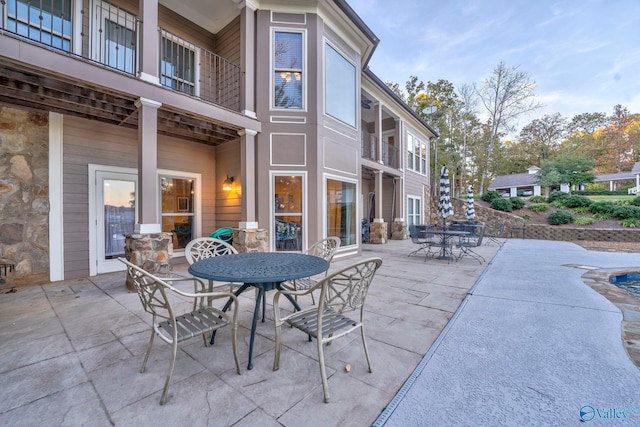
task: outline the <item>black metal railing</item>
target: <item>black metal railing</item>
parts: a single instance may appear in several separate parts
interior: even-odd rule
[[[377,145],[378,138],[374,135],[363,131],[362,136],[362,157],[371,160],[376,161],[378,160],[377,151]]]
[[[385,141],[383,141],[382,150],[382,158],[383,164],[394,168],[399,169],[399,151],[398,146],[392,145]]]

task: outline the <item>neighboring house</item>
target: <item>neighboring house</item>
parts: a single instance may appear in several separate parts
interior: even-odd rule
[[[537,174],[540,169],[535,166],[530,166],[527,173],[525,173],[497,176],[492,182],[487,190],[494,190],[500,192],[506,197],[514,197],[518,195],[540,195],[541,188],[537,183]],[[636,194],[640,193],[640,162],[636,162],[630,172],[596,175],[594,182],[609,182],[609,190],[612,191],[616,190],[616,182],[623,181],[635,180],[635,186],[627,190],[629,194]],[[565,192],[570,192],[569,184],[560,184],[559,190]]]
[[[207,2],[168,0],[112,1],[88,0],[84,2],[8,0],[0,8],[0,170],[0,262],[16,263],[16,277],[44,276],[46,280],[70,279],[123,269],[116,257],[122,256],[123,234],[172,232],[174,256],[181,256],[187,241],[226,226],[267,236],[266,250],[303,251],[316,241],[332,234],[341,237],[340,257],[361,253],[361,218],[371,219],[371,241],[384,243],[387,237],[405,238],[406,223],[423,222],[429,202],[429,140],[439,135],[366,67],[379,40],[344,0],[263,1],[213,0]]]
[[[496,176],[488,188],[488,190],[494,190],[506,197],[515,197],[519,195],[523,195],[528,196],[541,194],[541,188],[538,182],[538,171],[541,169],[535,166],[530,166],[525,174],[524,173]]]

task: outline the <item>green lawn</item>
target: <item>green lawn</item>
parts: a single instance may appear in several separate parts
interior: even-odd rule
[[[590,199],[597,202],[602,201],[608,201],[613,202],[616,200],[623,200],[630,201],[632,200],[637,196],[633,195],[617,195],[613,196],[601,195],[589,195],[591,196],[586,196]]]

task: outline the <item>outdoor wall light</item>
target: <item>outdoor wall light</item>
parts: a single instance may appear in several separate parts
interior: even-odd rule
[[[234,181],[234,177],[231,177],[227,176],[227,178],[223,183],[222,190],[226,192],[228,192],[232,190],[232,185]]]

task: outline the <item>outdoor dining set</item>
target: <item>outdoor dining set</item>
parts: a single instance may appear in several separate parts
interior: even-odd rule
[[[484,258],[473,249],[481,246],[485,235],[486,225],[473,222],[454,222],[445,228],[437,226],[433,224],[415,225],[410,225],[409,230],[410,237],[413,243],[419,247],[408,255],[423,254],[425,257],[425,261],[430,258],[449,261],[458,260],[466,256],[470,257],[481,263],[485,262]]]
[[[202,336],[205,346],[213,346],[218,329],[230,326],[233,356],[237,373],[241,374],[237,343],[239,296],[250,288],[256,294],[250,337],[247,369],[251,371],[253,347],[260,312],[265,323],[267,291],[274,291],[273,300],[275,339],[274,372],[279,369],[282,344],[281,327],[285,325],[301,330],[308,338],[301,336],[307,341],[316,340],[325,403],[330,401],[323,346],[354,331],[360,331],[368,368],[371,373],[371,364],[364,331],[363,309],[367,292],[375,274],[383,260],[377,257],[362,260],[329,274],[330,263],[341,242],[338,237],[329,237],[314,244],[305,253],[283,252],[262,252],[240,253],[230,244],[217,238],[204,237],[192,240],[185,248],[185,257],[190,266],[188,271],[192,277],[157,277],[124,258],[119,259],[125,264],[145,311],[152,315],[151,335],[141,370],[144,373],[156,336],[173,347],[168,374],[159,404],[166,404],[179,343],[195,336]],[[310,294],[313,302],[310,307],[301,307],[297,299]],[[286,297],[292,308],[284,312],[279,298]],[[190,283],[187,291],[180,285],[182,281]],[[189,312],[182,314],[175,312],[181,307]],[[223,306],[215,305],[219,301],[224,301]]]

